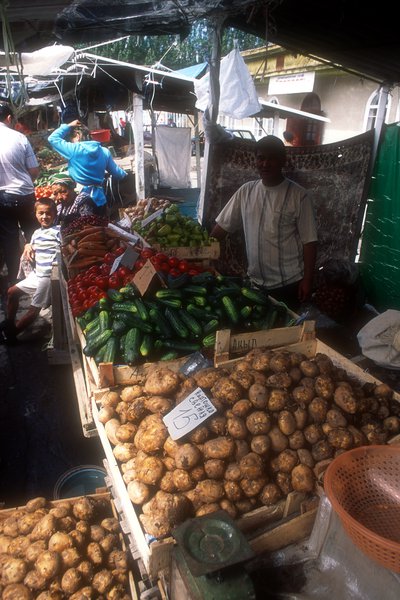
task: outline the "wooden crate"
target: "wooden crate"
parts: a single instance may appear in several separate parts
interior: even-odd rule
[[[126,486],[121,471],[113,453],[112,447],[106,435],[103,424],[98,420],[98,409],[94,399],[92,410],[107,462],[107,469],[111,482],[111,488],[116,507],[121,514],[120,518],[123,530],[128,536],[133,558],[141,560],[148,575],[151,580],[156,580],[160,571],[169,569],[171,553],[175,542],[172,536],[161,540],[148,541],[149,536],[143,530],[134,506],[129,498]],[[264,546],[278,544],[272,540],[272,535],[269,531],[265,531],[266,526],[272,527],[280,522],[286,533],[282,540],[292,539],[297,542],[310,534],[315,519],[316,509],[306,510],[306,495],[295,492],[291,492],[285,499],[270,507],[261,507],[244,515],[236,521],[239,528],[246,534],[252,546],[261,552]],[[298,521],[293,522],[292,527],[288,524],[291,519],[304,512],[310,513],[306,517],[301,516],[301,528]]]
[[[111,495],[109,491],[105,491],[103,492],[99,492],[95,494],[89,494],[85,497],[92,497],[98,499],[104,499],[110,503],[110,512],[116,519],[119,516],[115,506]],[[137,587],[132,572],[129,570],[128,575],[129,591],[132,600],[138,600]],[[24,509],[26,506],[19,506],[0,510],[0,522],[12,516],[18,510]],[[80,499],[82,496],[48,501],[48,505],[52,508],[56,507],[66,501],[73,503]],[[120,543],[123,550],[128,550],[123,534],[123,530],[121,525],[121,531],[119,535]]]
[[[52,268],[50,284],[51,284],[52,327],[52,346],[47,351],[48,360],[50,364],[69,364],[71,360],[69,351],[68,340],[61,294],[60,283],[59,264],[54,264]]]
[[[302,324],[295,326],[241,333],[242,334],[232,334],[230,329],[217,331],[215,348],[214,361],[215,366],[233,367],[241,358],[245,354],[251,350],[263,347],[271,349],[292,344],[315,339],[315,321],[304,321]]]

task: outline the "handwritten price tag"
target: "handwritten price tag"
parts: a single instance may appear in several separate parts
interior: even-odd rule
[[[202,389],[198,387],[177,406],[162,418],[172,439],[176,440],[182,437],[200,425],[206,419],[216,412],[216,409]]]

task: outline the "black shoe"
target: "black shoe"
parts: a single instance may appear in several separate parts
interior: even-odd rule
[[[16,328],[15,323],[6,319],[6,320],[0,323],[0,344],[12,345],[17,343],[17,332]]]

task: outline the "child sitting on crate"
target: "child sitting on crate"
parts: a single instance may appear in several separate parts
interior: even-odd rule
[[[50,277],[53,263],[60,245],[60,235],[59,226],[54,225],[57,213],[56,206],[52,198],[43,198],[35,202],[35,215],[40,227],[33,232],[31,240],[24,248],[23,257],[34,262],[34,267],[27,277],[8,289],[7,298],[7,319],[0,324],[0,343],[12,344],[17,341],[17,335],[35,321],[39,314],[41,309],[49,306],[51,302],[50,293]],[[31,305],[23,316],[16,321],[20,298],[25,295],[32,296]]]

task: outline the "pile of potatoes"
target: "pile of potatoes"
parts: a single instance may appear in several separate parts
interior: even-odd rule
[[[128,600],[132,597],[128,592],[128,555],[121,547],[119,522],[110,513],[110,502],[102,498],[96,499],[90,496],[85,496],[75,501],[60,501],[52,507],[44,498],[35,498],[29,501],[25,507],[16,509],[0,523],[0,596],[2,600],[63,600],[67,598],[74,600]]]
[[[113,447],[114,455],[119,462],[131,502],[143,508],[139,517],[146,532],[157,538],[169,534],[175,525],[192,516],[198,516],[224,509],[234,518],[257,507],[274,505],[292,491],[312,494],[315,490],[316,475],[327,462],[347,450],[360,445],[385,443],[400,431],[400,403],[392,399],[393,392],[386,384],[361,384],[351,381],[344,370],[335,366],[327,356],[319,354],[310,360],[300,353],[257,349],[250,352],[229,371],[222,368],[207,368],[185,378],[167,368],[155,369],[142,385],[127,386],[120,391],[109,391],[102,397],[99,418]],[[198,386],[202,388],[218,411],[178,442],[172,440],[161,418]]]
[[[142,221],[146,217],[160,209],[168,208],[171,204],[170,200],[165,199],[152,197],[153,198],[148,198],[139,200],[135,206],[129,206],[124,208],[124,212],[128,215],[131,220],[132,224]]]

